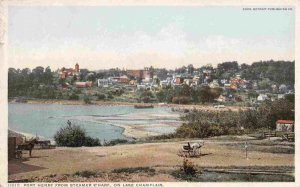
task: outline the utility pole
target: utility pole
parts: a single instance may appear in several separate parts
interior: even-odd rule
[[[269,139],[270,141],[271,134],[271,130],[270,125],[268,126],[269,130]]]

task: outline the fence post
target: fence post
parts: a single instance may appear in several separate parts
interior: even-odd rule
[[[247,161],[248,159],[248,144],[246,140],[245,145],[245,146],[246,156],[245,154]]]

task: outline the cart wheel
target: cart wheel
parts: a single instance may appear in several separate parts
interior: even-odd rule
[[[184,156],[184,152],[180,149],[180,151],[179,149],[177,155],[181,157]]]

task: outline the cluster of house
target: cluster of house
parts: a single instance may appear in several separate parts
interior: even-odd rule
[[[193,75],[185,73],[186,74],[176,74],[168,75],[166,79],[165,80],[161,80],[149,69],[151,68],[145,68],[142,70],[126,70],[125,74],[119,77],[111,77],[104,79],[97,79],[98,87],[107,87],[110,85],[118,84],[122,84],[133,85],[137,87],[137,89],[151,89],[160,87],[175,86],[186,84],[186,85],[193,86],[201,85],[202,83],[206,84],[209,82],[211,71],[204,70],[199,74],[195,74]]]
[[[204,86],[208,86],[211,88],[223,88],[226,90],[236,90],[240,88],[246,88],[248,83],[245,79],[241,79],[239,74],[235,76],[237,77],[233,77],[229,80],[224,79],[219,81],[218,79],[211,80],[211,75],[212,71],[204,69],[202,72],[199,72],[198,75],[183,75],[185,74],[179,75],[173,75],[173,79],[171,78],[161,81],[162,85],[160,86],[169,85],[180,85],[185,84],[191,86],[197,86],[201,85]]]
[[[149,68],[145,68],[142,70],[126,70],[126,72],[124,75],[116,77],[110,77],[103,79],[98,79],[97,81],[98,87],[107,87],[110,85],[118,84],[122,84],[137,85],[138,81],[140,83],[151,83],[153,79],[153,72],[151,72]]]
[[[229,80],[221,80],[220,82],[217,80],[211,80],[212,69],[203,69],[199,72],[195,72],[192,74],[186,73],[169,75],[165,80],[161,80],[157,81],[157,76],[153,74],[153,72],[147,67],[141,70],[127,70],[122,76],[110,77],[103,79],[97,79],[97,83],[98,87],[107,87],[110,85],[121,84],[132,85],[137,86],[138,89],[144,88],[148,88],[161,87],[182,85],[185,84],[191,86],[196,86],[203,85],[208,86],[212,88],[222,87],[225,89],[231,89],[235,90],[239,88],[246,88],[247,82],[245,79],[241,79],[239,74]],[[59,71],[60,79],[65,80],[68,78],[75,79],[75,86],[79,88],[84,88],[93,86],[92,82],[82,82],[78,81],[80,76],[80,71],[78,62],[76,63],[75,68],[66,68],[64,67]],[[66,87],[71,86],[67,83],[64,83]]]
[[[220,81],[224,84],[225,89],[229,89],[236,90],[239,88],[245,88],[243,89],[247,88],[247,82],[248,84],[247,80],[243,79],[241,79],[240,75],[236,75],[236,77],[229,78],[231,79],[229,80],[228,84],[226,80],[224,80]]]
[[[192,87],[203,86],[207,86],[211,88],[221,88],[224,90],[223,94],[219,96],[216,100],[220,102],[232,101],[237,102],[246,100],[245,96],[241,96],[227,91],[235,91],[241,89],[251,89],[255,90],[259,93],[258,97],[253,100],[256,102],[261,102],[268,99],[273,100],[283,98],[287,92],[287,86],[283,84],[279,86],[275,85],[272,85],[272,91],[280,94],[271,96],[265,92],[261,92],[258,90],[257,81],[250,81],[241,78],[241,76],[237,74],[229,79],[224,79],[220,80],[214,79],[212,81],[212,76],[213,70],[208,68],[204,68],[199,71],[195,71],[192,73],[180,73],[168,74],[166,79],[161,80],[155,75],[151,69],[146,67],[147,68],[136,70],[127,70],[120,76],[115,76],[102,79],[97,79],[97,87],[108,87],[111,85],[116,85],[120,84],[124,85],[133,86],[138,89],[144,89],[155,90],[159,88],[159,87],[164,88],[170,86],[188,85]],[[79,81],[80,73],[79,64],[77,63],[74,68],[64,68],[60,69],[59,74],[61,79],[64,80],[70,78],[74,80],[74,85],[78,88],[87,88],[93,86],[93,82],[89,81],[83,82]],[[68,87],[71,85],[65,81],[64,87]]]

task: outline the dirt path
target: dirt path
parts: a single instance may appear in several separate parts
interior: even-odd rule
[[[183,158],[178,156],[177,152],[184,142],[167,142],[165,143],[154,143],[140,144],[120,145],[109,147],[92,147],[70,148],[61,147],[49,150],[33,150],[33,158],[27,158],[29,154],[24,154],[24,161],[13,160],[9,161],[9,180],[24,179],[32,177],[39,177],[54,174],[72,174],[78,171],[89,170],[110,172],[112,169],[134,167],[164,167],[173,168],[181,165]],[[294,154],[271,153],[254,151],[248,151],[249,159],[245,159],[245,150],[238,148],[232,148],[232,146],[227,146],[219,142],[211,141],[207,141],[202,150],[203,156],[191,159],[197,166],[204,167],[215,167],[254,166],[294,166]]]

